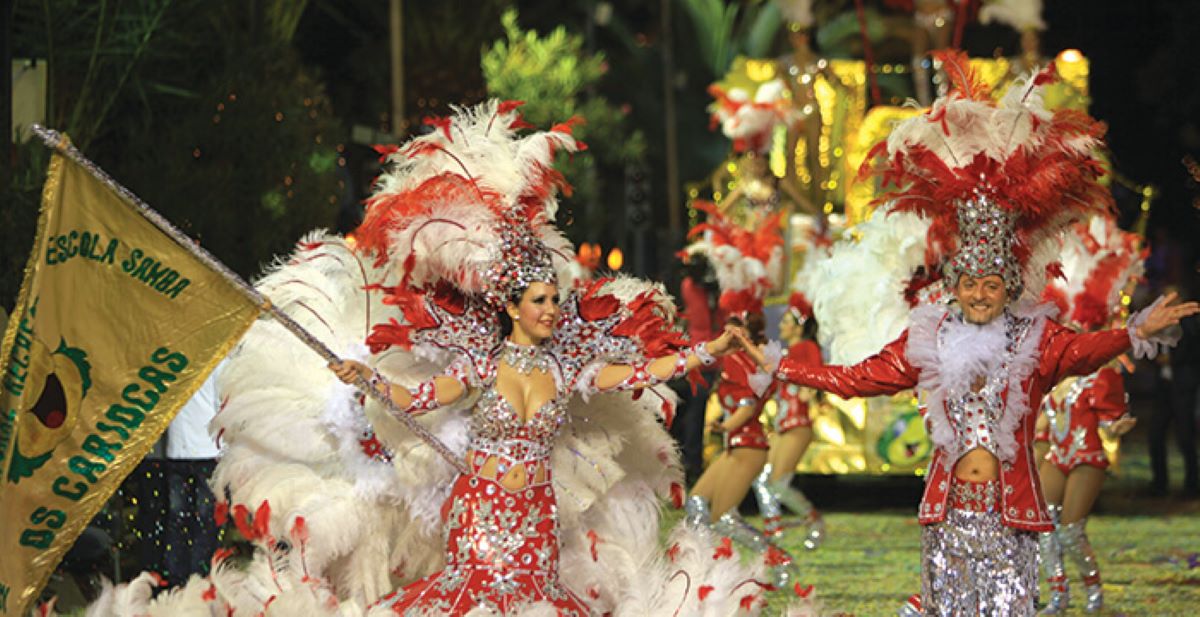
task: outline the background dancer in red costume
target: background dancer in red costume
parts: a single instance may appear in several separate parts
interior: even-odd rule
[[[692,489],[686,505],[688,522],[697,527],[709,527],[763,556],[765,562],[772,570],[776,587],[790,587],[795,576],[793,559],[740,516],[737,509],[766,463],[769,443],[759,416],[771,392],[772,376],[761,369],[757,357],[772,356],[775,365],[782,354],[777,344],[766,346],[763,298],[779,278],[778,273],[782,259],[782,239],[779,233],[779,212],[761,219],[753,231],[743,229],[710,204],[699,203],[698,207],[709,215],[707,222],[694,228],[690,235],[700,238],[684,251],[685,255],[703,254],[714,269],[722,292],[718,303],[721,311],[731,316],[729,323],[745,328],[747,349],[727,356],[721,364],[722,371],[716,386],[716,394],[723,416],[708,425],[712,432],[725,434],[725,449],[705,470]]]
[[[1038,468],[1050,515],[1055,521],[1055,530],[1040,535],[1041,567],[1051,592],[1043,614],[1064,614],[1069,604],[1069,587],[1063,554],[1078,568],[1085,587],[1085,611],[1096,612],[1103,607],[1103,593],[1098,562],[1086,532],[1087,518],[1103,485],[1109,463],[1100,435],[1101,429],[1116,438],[1132,429],[1137,420],[1128,415],[1127,398],[1121,373],[1114,362],[1089,375],[1070,378],[1060,383],[1043,401],[1048,452]],[[1139,250],[1140,236],[1120,230],[1110,217],[1099,217],[1075,225],[1064,237],[1063,263],[1064,278],[1053,281],[1044,294],[1059,305],[1063,321],[1083,331],[1098,330],[1122,318],[1124,292],[1141,276],[1144,254]]]
[[[797,465],[804,455],[812,440],[813,435],[810,405],[815,402],[816,391],[795,384],[781,383],[776,389],[778,407],[774,428],[775,436],[769,450],[767,463],[753,485],[754,493],[764,520],[764,529],[767,535],[774,538],[780,537],[787,527],[802,526],[806,528],[805,547],[810,550],[817,548],[824,537],[824,524],[819,512],[802,492],[790,485]],[[821,350],[816,342],[816,323],[812,315],[812,307],[799,292],[791,294],[788,307],[780,321],[780,337],[788,346],[787,358],[799,363],[822,364]],[[784,505],[801,518],[794,523],[785,523],[782,517]]]

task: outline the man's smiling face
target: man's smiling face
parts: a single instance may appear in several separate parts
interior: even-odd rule
[[[990,275],[978,278],[972,277],[965,274],[959,276],[954,288],[954,293],[959,303],[965,320],[976,325],[982,325],[990,322],[1001,314],[1008,301],[1006,288],[1003,279],[998,275]]]

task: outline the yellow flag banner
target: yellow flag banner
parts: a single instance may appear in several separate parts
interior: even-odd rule
[[[183,403],[187,401],[260,313],[260,307],[227,279],[146,218],[129,194],[84,161],[55,153],[45,185],[37,234],[16,306],[4,334],[0,360],[3,369],[0,402],[0,580],[0,616],[25,615],[66,551],[126,476],[148,452]]]

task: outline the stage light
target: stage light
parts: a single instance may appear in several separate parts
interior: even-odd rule
[[[1083,58],[1083,54],[1077,49],[1068,49],[1063,51],[1062,51],[1059,57],[1063,62],[1072,63],[1080,62]]]
[[[607,259],[607,264],[610,270],[615,271],[620,270],[623,265],[624,258],[623,257],[623,252],[618,248],[613,248],[610,252]]]

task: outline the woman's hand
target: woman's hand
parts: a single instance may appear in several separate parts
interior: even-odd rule
[[[707,429],[712,433],[719,434],[725,432],[725,428],[722,422],[718,419],[714,419],[707,424]]]
[[[741,341],[747,338],[741,328],[730,325],[726,325],[724,330],[720,336],[709,341],[705,344],[708,352],[715,357],[721,357],[738,350],[742,345]]]
[[[1196,302],[1189,302],[1173,304],[1179,295],[1175,292],[1171,292],[1162,297],[1162,301],[1152,308],[1146,316],[1144,320],[1136,329],[1136,335],[1142,339],[1148,339],[1166,328],[1178,324],[1181,319],[1200,312],[1200,305]]]
[[[733,326],[726,326],[726,332],[732,332],[740,348],[747,349],[757,347],[750,338],[748,333],[744,328]]]
[[[328,368],[344,383],[349,384],[354,383],[356,377],[361,377],[364,379],[369,379],[373,372],[370,368],[359,362],[352,360],[344,360],[339,363],[329,363]]]
[[[1111,423],[1107,428],[1108,432],[1115,437],[1119,437],[1127,433],[1135,427],[1137,421],[1136,418],[1126,414]]]

